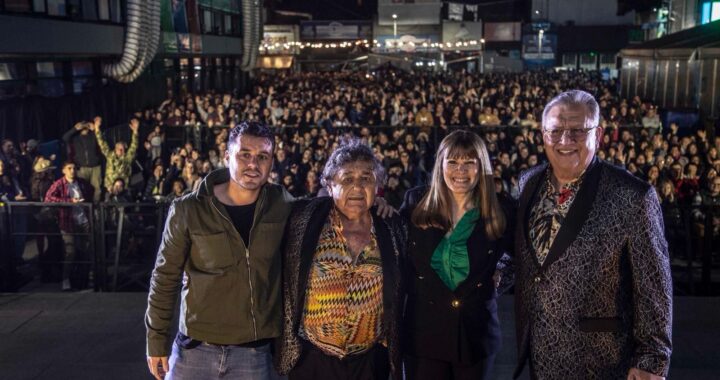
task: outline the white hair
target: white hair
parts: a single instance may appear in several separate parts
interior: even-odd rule
[[[590,120],[592,128],[599,126],[600,116],[600,109],[599,105],[595,99],[590,93],[580,90],[569,90],[558,95],[548,102],[544,109],[542,116],[542,122],[544,126],[547,115],[552,108],[556,106],[582,106],[586,108],[588,115],[586,120]]]

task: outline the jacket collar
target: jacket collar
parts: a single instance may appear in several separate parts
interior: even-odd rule
[[[521,236],[526,242],[530,242],[528,229],[529,223],[530,208],[533,204],[539,189],[544,182],[549,164],[545,162],[536,172],[536,173],[533,177],[529,178],[520,196],[518,208],[518,217],[519,229]],[[529,249],[533,247],[528,244]]]
[[[212,171],[202,180],[195,196],[199,199],[207,198],[214,199],[214,187],[216,186],[230,181],[230,174],[228,168],[221,168]],[[261,191],[258,197],[258,201],[262,199],[267,190],[269,184],[267,183],[262,186]]]
[[[320,235],[327,219],[334,205],[332,197],[317,197],[310,202],[317,203],[317,207],[311,207],[313,210],[303,235],[300,255],[300,281],[307,281],[305,274],[309,273],[310,268]],[[375,215],[376,208],[372,207],[370,211],[372,215],[372,222],[375,229],[376,237],[383,261],[386,257],[383,249],[388,241],[389,232],[386,234],[384,221]],[[301,283],[301,290],[306,284]]]
[[[299,278],[298,288],[300,292],[297,296],[300,301],[295,306],[299,309],[295,310],[296,326],[300,325],[304,303],[305,291],[318,241],[326,220],[334,206],[333,199],[329,197],[317,197],[310,202],[318,204],[308,206],[313,212],[308,221],[304,232],[300,249]],[[383,271],[383,303],[385,310],[392,310],[393,291],[399,275],[395,270],[397,263],[395,248],[392,235],[388,226],[387,221],[376,215],[376,207],[372,207],[370,211],[378,245],[380,251]]]
[[[591,210],[596,197],[602,171],[602,165],[596,156],[586,170],[586,176],[569,210],[565,219],[552,244],[545,260],[541,266],[537,260],[537,256],[532,246],[528,231],[530,209],[536,202],[539,195],[539,189],[543,187],[545,176],[550,175],[549,170],[544,170],[541,175],[536,176],[532,181],[532,186],[523,194],[525,199],[521,199],[522,224],[524,239],[533,259],[538,267],[544,270],[561,257],[570,245],[575,241]]]
[[[214,196],[213,190],[215,185],[217,185],[231,181],[230,180],[230,176],[228,168],[221,168],[212,171],[202,180],[200,185],[196,193],[196,197],[200,199],[201,198]]]
[[[195,197],[199,200],[207,201],[212,205],[229,224],[228,228],[232,231],[236,231],[232,222],[230,216],[225,207],[214,195],[214,186],[225,183],[230,181],[230,176],[228,168],[220,168],[209,173],[202,181],[198,189],[195,193]],[[253,218],[253,226],[258,222],[258,218],[264,211],[266,203],[265,200],[268,195],[268,185],[267,183],[262,186],[257,199],[257,206]]]
[[[305,292],[315,250],[325,221],[328,216],[333,205],[332,198],[328,197],[318,197],[311,201],[307,207],[312,213],[303,232],[299,255],[299,267],[298,290],[299,294],[296,295],[300,301],[296,303],[296,310],[294,310],[296,328],[300,326],[305,299]]]

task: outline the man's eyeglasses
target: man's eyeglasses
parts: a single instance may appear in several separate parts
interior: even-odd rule
[[[569,138],[574,141],[583,141],[587,138],[589,133],[598,127],[594,127],[592,128],[567,128],[547,129],[543,129],[544,135],[548,137],[552,142],[558,142],[562,137],[565,133],[568,133]]]

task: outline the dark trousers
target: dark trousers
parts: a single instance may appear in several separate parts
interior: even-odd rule
[[[406,362],[407,378],[410,380],[433,380],[437,379],[472,380],[484,380],[489,379],[490,374],[495,357],[493,354],[492,356],[484,358],[474,364],[464,365],[447,361],[420,357],[406,357]]]
[[[538,380],[538,378],[534,370],[534,367],[530,358],[528,361],[528,367],[529,375],[531,380]]]
[[[383,346],[378,344],[365,353],[348,356],[342,359],[327,355],[308,342],[304,342],[302,354],[298,362],[288,375],[288,380],[335,380],[387,380],[390,372],[388,350]]]

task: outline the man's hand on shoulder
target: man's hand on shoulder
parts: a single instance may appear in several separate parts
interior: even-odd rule
[[[165,376],[169,370],[168,356],[158,357],[150,357],[150,355],[147,359],[148,366],[151,373],[157,380],[162,380]]]
[[[374,203],[377,208],[377,215],[385,219],[391,217],[399,212],[390,205],[387,202],[383,197],[376,197]]]

